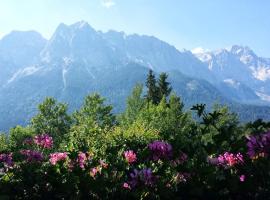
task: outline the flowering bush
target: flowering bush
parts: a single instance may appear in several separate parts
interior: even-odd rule
[[[101,105],[102,101],[96,97],[92,99],[88,97],[87,101],[91,108],[83,109],[74,115],[74,125],[69,124],[70,128],[63,127],[65,123],[64,117],[61,126],[47,127],[46,118],[41,115],[32,122],[37,124],[27,128],[26,134],[23,127],[14,129],[15,134],[8,138],[9,143],[0,151],[0,198],[21,199],[269,199],[270,191],[270,163],[269,159],[270,147],[270,125],[263,124],[263,132],[259,133],[251,123],[248,128],[238,125],[227,112],[220,120],[213,119],[214,114],[210,115],[203,113],[204,120],[198,124],[181,111],[179,102],[176,98],[168,104],[156,105],[149,104],[138,114],[115,124],[115,118],[111,118],[111,108]],[[55,137],[53,133],[35,135],[33,130],[55,130],[59,133],[63,129],[65,134]],[[254,133],[250,135],[250,125]],[[38,119],[46,120],[40,123]],[[54,123],[58,118],[54,116]]]
[[[51,137],[47,134],[41,134],[43,135],[38,135],[34,137],[34,143],[39,146],[43,148],[47,148],[48,149],[52,148],[53,142],[52,137]]]
[[[61,161],[65,161],[68,157],[67,153],[65,152],[58,152],[50,154],[50,158],[49,160],[52,165],[56,165],[57,162]]]
[[[248,146],[248,154],[250,157],[250,158],[254,159],[257,157],[268,157],[270,153],[270,130],[269,132],[254,136],[249,136],[248,139],[247,148]]]

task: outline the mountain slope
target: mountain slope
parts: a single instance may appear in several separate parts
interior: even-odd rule
[[[149,69],[153,69],[156,73],[163,71],[169,73],[169,79],[176,93],[180,95],[188,108],[196,103],[205,103],[210,104],[217,103],[228,104],[236,111],[240,113],[245,110],[242,120],[252,120],[258,117],[269,119],[270,107],[242,105],[234,101],[260,104],[261,100],[254,88],[263,87],[264,83],[248,73],[249,69],[242,73],[247,75],[238,77],[229,72],[238,67],[235,72],[239,73],[245,69],[246,65],[241,61],[241,56],[233,52],[209,53],[202,56],[210,56],[214,64],[212,71],[209,66],[210,61],[202,60],[197,54],[193,54],[189,51],[179,51],[174,47],[152,36],[126,35],[121,32],[111,31],[104,33],[95,30],[85,22],[79,22],[69,26],[64,24],[60,24],[48,42],[35,32],[14,32],[0,40],[0,78],[0,130],[5,130],[17,124],[26,124],[35,113],[37,104],[43,101],[45,97],[52,96],[69,104],[71,110],[79,108],[85,96],[90,93],[97,92],[108,98],[108,103],[115,105],[115,112],[123,111],[125,104],[125,100],[136,83],[144,83]],[[260,95],[267,95],[259,89]],[[254,84],[247,83],[254,80]]]
[[[229,96],[232,95],[234,100],[244,103],[262,104],[269,105],[270,103],[269,99],[270,95],[270,64],[269,59],[259,57],[249,48],[235,45],[228,49],[223,49],[215,51],[205,51],[202,49],[196,49],[192,52],[203,62],[208,65],[208,72],[212,74],[215,78],[215,81],[209,80],[212,84],[214,84],[222,91],[225,96]]]

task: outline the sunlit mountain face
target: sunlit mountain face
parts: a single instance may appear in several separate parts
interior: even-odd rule
[[[270,119],[270,59],[260,57],[247,47],[234,45],[229,49],[222,49],[215,51],[207,51],[200,48],[189,51],[179,51],[173,46],[152,36],[138,35],[127,35],[122,32],[111,31],[105,32],[96,31],[86,22],[82,21],[71,25],[60,24],[53,35],[49,40],[44,39],[39,33],[32,31],[21,32],[17,31],[11,32],[0,40],[0,111],[1,115],[0,122],[0,130],[5,130],[17,124],[26,124],[36,111],[36,107],[46,96],[52,96],[61,101],[68,102],[72,111],[80,106],[84,96],[89,93],[96,92],[100,93],[107,98],[108,102],[115,106],[115,113],[124,110],[125,100],[136,83],[144,83],[150,68],[157,74],[161,72],[167,72],[171,83],[176,93],[181,96],[187,108],[196,103],[205,103],[209,104],[218,103],[227,103],[232,110],[239,113],[241,120],[245,121],[259,118]]]

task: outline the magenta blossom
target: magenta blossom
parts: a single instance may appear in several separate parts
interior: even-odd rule
[[[43,160],[43,156],[42,153],[38,152],[39,151],[27,150],[21,150],[20,153],[25,156],[26,156],[26,159],[28,162],[41,161]]]
[[[52,165],[57,165],[55,164],[59,161],[65,161],[68,157],[67,153],[65,152],[58,152],[50,154],[50,158],[49,160]]]
[[[129,150],[124,152],[124,156],[126,160],[129,164],[136,162],[137,159],[136,154],[132,151],[134,150]]]
[[[155,141],[151,143],[148,146],[150,150],[152,153],[152,158],[155,162],[156,161],[160,159],[169,159],[172,155],[172,146],[170,144],[163,141]]]
[[[123,188],[130,190],[131,188],[131,186],[127,183],[126,182],[123,184]]]
[[[234,153],[225,152],[225,153],[220,155],[216,158],[208,158],[208,162],[214,165],[220,165],[226,167],[231,167],[237,164],[241,164],[244,163],[243,157],[241,153],[233,154]]]
[[[245,175],[241,175],[239,178],[240,181],[243,182],[245,181]]]
[[[48,149],[52,148],[53,142],[52,136],[51,138],[48,134],[41,134],[43,135],[38,135],[34,137],[34,143],[43,148],[47,148]]]
[[[80,151],[78,155],[77,162],[78,162],[81,169],[85,169],[85,165],[88,158],[87,157],[86,153],[81,152]]]

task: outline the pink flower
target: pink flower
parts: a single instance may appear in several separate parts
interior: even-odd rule
[[[210,158],[209,161],[212,165],[213,164],[225,166],[227,166],[231,167],[237,164],[245,163],[244,162],[243,157],[241,153],[237,153],[236,155],[232,153],[226,152],[225,153],[220,155],[216,158]]]
[[[34,137],[34,143],[43,148],[47,148],[48,149],[52,148],[53,142],[52,136],[51,138],[48,134],[41,134],[43,135],[38,135]]]
[[[131,186],[127,183],[126,182],[123,184],[123,188],[130,190],[131,188]]]
[[[85,153],[81,152],[80,151],[78,155],[77,162],[78,162],[81,169],[85,169],[85,164],[87,160],[87,155]]]
[[[66,160],[68,156],[66,152],[58,152],[50,154],[50,158],[49,160],[52,165],[56,165],[57,162],[60,161]]]
[[[130,164],[134,162],[136,162],[137,158],[135,153],[131,150],[127,151],[125,151],[124,154],[124,156],[127,162]]]
[[[95,168],[91,168],[90,171],[90,176],[94,178],[97,174],[97,173],[101,173],[101,169],[98,167],[93,167]]]
[[[245,175],[241,175],[239,178],[241,182],[244,182],[245,180]]]

